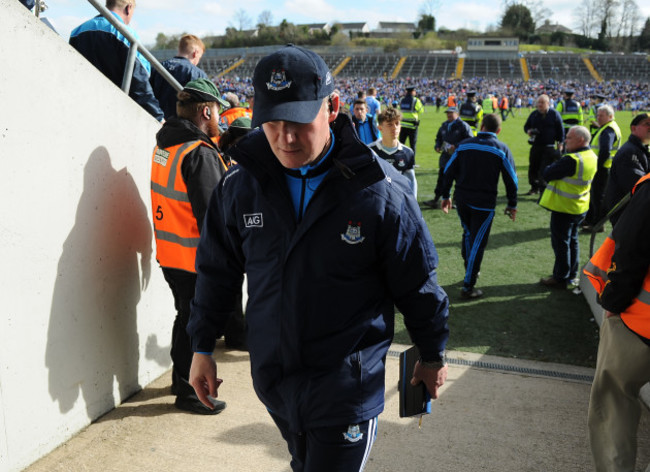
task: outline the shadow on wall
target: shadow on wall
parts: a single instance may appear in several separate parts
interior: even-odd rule
[[[118,171],[112,167],[110,155],[104,147],[98,147],[92,152],[84,169],[84,187],[78,206],[74,225],[64,243],[58,266],[52,302],[45,363],[49,371],[49,391],[52,399],[58,402],[60,411],[64,413],[72,410],[81,392],[85,402],[88,417],[93,420],[141,388],[138,381],[139,342],[137,328],[137,307],[142,290],[146,289],[151,274],[152,232],[147,210],[134,181],[126,168]],[[120,398],[114,398],[114,378],[118,383]]]

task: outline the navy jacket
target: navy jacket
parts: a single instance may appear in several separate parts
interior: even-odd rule
[[[437,282],[437,254],[427,227],[405,178],[359,141],[348,116],[340,115],[332,125],[335,138],[331,168],[313,195],[299,224],[297,220],[283,170],[260,129],[252,132],[232,148],[232,156],[239,164],[230,170],[217,187],[208,208],[196,260],[198,276],[188,329],[195,352],[212,351],[233,307],[245,273],[248,277],[247,332],[253,382],[257,395],[270,411],[287,421],[294,433],[318,427],[362,422],[378,415],[384,406],[384,363],[394,330],[394,304],[403,312],[406,325],[424,360],[440,360],[448,337],[448,298]]]
[[[177,91],[164,79],[162,75],[154,69],[151,74],[150,82],[154,93],[163,111],[166,120],[172,117],[176,116]],[[207,75],[203,70],[192,64],[190,60],[184,57],[175,57],[162,62],[163,67],[179,82],[181,86],[185,86],[189,82],[201,78],[209,79]]]
[[[524,130],[527,134],[530,129],[535,129],[540,133],[536,136],[533,146],[548,146],[553,145],[557,142],[564,142],[564,129],[561,115],[554,109],[550,108],[545,115],[536,110],[531,113],[524,124]]]
[[[650,171],[650,152],[648,146],[643,144],[641,140],[635,135],[630,135],[627,142],[622,145],[615,155],[613,159],[605,195],[605,207],[607,211],[614,207],[625,195],[631,191],[635,183],[642,177]],[[612,217],[612,223],[616,222],[620,216],[620,212]]]
[[[455,193],[455,199],[473,208],[493,210],[496,206],[499,177],[501,175],[505,184],[508,203],[508,207],[516,209],[518,183],[513,156],[507,145],[497,139],[496,134],[489,132],[479,132],[477,137],[462,141],[448,163],[444,170],[442,194],[442,198],[449,198],[452,183],[456,180]]]
[[[103,16],[98,15],[74,29],[71,33],[69,43],[110,80],[117,86],[121,88],[130,46],[130,42],[107,20]],[[138,52],[134,68],[129,95],[133,99],[143,108],[161,122],[164,116],[149,82],[151,66],[148,60]],[[123,23],[122,19],[116,13],[112,14]],[[137,38],[137,33],[129,27],[132,34]]]
[[[437,133],[435,143],[435,149],[442,149],[442,154],[451,155],[447,150],[447,144],[457,146],[462,140],[473,137],[473,133],[469,125],[459,118],[458,118],[450,122],[446,120],[440,127]]]

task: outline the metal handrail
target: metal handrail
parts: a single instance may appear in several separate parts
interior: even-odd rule
[[[162,65],[151,53],[150,51],[137,40],[125,26],[125,24],[121,22],[102,4],[95,0],[88,0],[89,3],[95,7],[102,16],[108,20],[111,24],[117,28],[119,32],[127,38],[131,44],[126,64],[121,88],[125,93],[129,93],[130,86],[138,50],[176,91],[181,91],[183,87]]]

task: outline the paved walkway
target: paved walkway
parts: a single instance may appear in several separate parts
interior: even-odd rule
[[[406,347],[395,345],[387,361],[386,411],[380,416],[378,436],[366,472],[408,472],[543,471],[593,471],[587,440],[586,416],[592,369],[451,352],[448,382],[419,429],[417,419],[399,419],[397,400],[398,359],[393,355]],[[290,472],[285,444],[252,389],[247,353],[224,350],[221,345],[216,352],[219,374],[224,379],[219,398],[228,402],[228,408],[220,415],[204,417],[182,413],[175,409],[170,391],[171,375],[166,373],[137,395],[103,417],[52,453],[28,468],[26,472],[83,471],[125,472],[198,470],[203,471],[271,471]],[[639,462],[645,466],[650,462],[650,416],[646,412],[642,423],[639,444]]]

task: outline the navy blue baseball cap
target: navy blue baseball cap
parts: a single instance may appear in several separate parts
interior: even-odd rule
[[[289,44],[279,50],[261,59],[258,63],[253,73],[254,101],[252,127],[256,128],[269,121],[288,121],[300,123],[311,123],[317,115],[322,105],[323,99],[329,96],[334,90],[334,81],[327,65],[319,55],[307,49]]]

